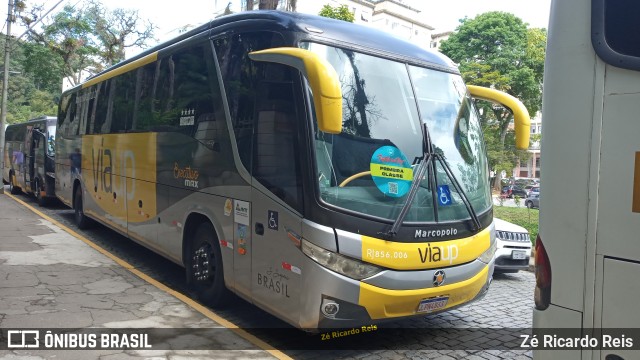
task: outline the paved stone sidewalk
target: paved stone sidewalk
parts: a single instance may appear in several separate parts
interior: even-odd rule
[[[48,221],[42,218],[7,196],[0,194],[0,328],[80,328],[95,327],[118,328],[213,328],[221,326],[175,297],[162,291],[139,278],[110,259]],[[44,359],[48,358],[67,359],[133,359],[140,358],[169,359],[222,358],[226,359],[273,358],[270,354],[230,331],[222,331],[216,341],[218,349],[231,349],[214,351],[110,350],[24,350],[0,351],[0,359]]]

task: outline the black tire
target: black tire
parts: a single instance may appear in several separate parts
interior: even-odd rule
[[[14,185],[15,181],[15,174],[11,173],[10,175],[9,184],[9,189],[11,194],[16,195],[20,193],[21,192],[19,188]]]
[[[39,206],[42,207],[46,205],[47,201],[46,197],[41,196],[41,188],[40,181],[37,177],[34,182],[34,192],[35,198]]]
[[[533,207],[533,203],[531,201],[527,201],[526,203],[526,207],[530,209],[534,208]]]
[[[75,218],[76,224],[79,229],[85,229],[89,228],[91,224],[91,220],[84,214],[83,207],[83,203],[81,186],[77,186],[75,193],[74,202]]]
[[[231,297],[231,293],[226,287],[224,281],[224,273],[220,248],[215,236],[215,231],[213,227],[210,223],[206,222],[199,225],[195,231],[192,239],[186,239],[189,243],[187,254],[187,258],[185,262],[186,268],[187,281],[196,298],[200,301],[210,306],[219,308],[227,304]]]

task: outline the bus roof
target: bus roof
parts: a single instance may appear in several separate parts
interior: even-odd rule
[[[328,42],[337,46],[345,47],[407,62],[436,68],[447,72],[458,73],[457,67],[450,59],[440,53],[407,41],[386,32],[370,27],[324,17],[299,13],[278,11],[255,10],[257,11],[247,11],[220,17],[178,36],[166,42],[162,43],[118,64],[92,76],[89,80],[132,62],[143,57],[166,48],[201,33],[221,27],[227,28],[230,24],[253,20],[270,22],[273,26],[270,30],[276,29],[308,34],[308,38]]]
[[[7,124],[7,126],[24,125],[26,125],[34,123],[46,122],[47,125],[55,125],[57,120],[57,117],[53,116],[48,116],[45,115],[34,118],[33,118],[23,122],[10,124]]]

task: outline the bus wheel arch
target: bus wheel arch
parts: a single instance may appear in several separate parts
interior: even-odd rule
[[[226,304],[231,297],[231,293],[225,285],[223,264],[217,231],[208,217],[199,213],[191,213],[184,224],[183,239],[183,263],[185,270],[187,283],[197,299],[213,307],[220,307]]]

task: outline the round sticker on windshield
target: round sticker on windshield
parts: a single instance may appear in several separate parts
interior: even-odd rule
[[[371,175],[375,184],[381,192],[390,197],[402,197],[409,191],[413,178],[413,170],[405,155],[397,148],[393,146],[383,146],[374,152],[371,160],[370,167]]]

